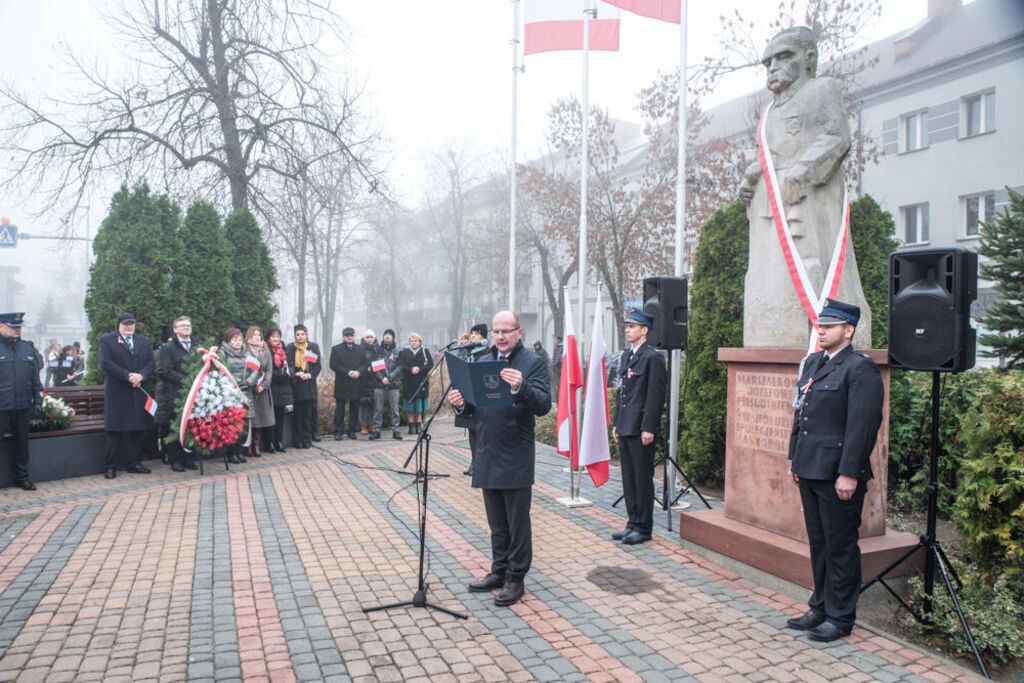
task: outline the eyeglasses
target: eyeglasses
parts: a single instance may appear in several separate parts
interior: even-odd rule
[[[491,335],[496,337],[501,336],[508,335],[522,328],[517,326],[517,327],[505,330],[495,329],[491,330]]]

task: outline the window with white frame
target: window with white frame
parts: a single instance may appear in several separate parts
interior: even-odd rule
[[[961,98],[962,108],[962,136],[968,137],[990,132],[995,129],[995,94],[994,89],[986,92],[978,93]]]
[[[904,243],[908,245],[925,243],[929,242],[929,203],[922,203],[901,207],[900,212],[903,224]]]
[[[900,152],[910,152],[927,147],[927,110],[924,110],[904,115],[900,117]]]
[[[965,237],[975,237],[979,235],[980,223],[993,221],[995,211],[995,192],[988,192],[962,197],[963,214],[964,218],[963,224],[964,228],[963,233]]]

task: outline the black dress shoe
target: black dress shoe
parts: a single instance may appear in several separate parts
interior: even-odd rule
[[[475,592],[484,592],[505,586],[505,579],[504,575],[493,573],[489,573],[487,576],[480,580],[468,584],[469,590]]]
[[[393,439],[396,440],[403,440],[403,437],[399,430],[394,430],[393,433]]]
[[[240,464],[243,462],[238,455],[234,454],[227,455],[227,462],[234,464]]]
[[[635,530],[634,530],[622,537],[622,543],[630,545],[643,543],[651,539],[651,534],[642,534]]]
[[[282,444],[279,443],[275,445],[275,449],[277,453],[283,453],[287,452],[285,448]]]
[[[841,627],[827,620],[815,627],[807,630],[807,634],[812,640],[823,642],[830,642],[849,635],[852,631],[852,626],[845,627]]]
[[[787,626],[797,630],[806,631],[815,628],[826,620],[825,614],[810,610],[800,617],[787,619]]]
[[[106,468],[104,474],[104,479],[112,479],[116,478],[116,472],[115,468]]]
[[[374,431],[374,432],[370,434],[369,439],[370,440],[378,440],[382,437],[379,431]]]
[[[130,465],[127,469],[126,467],[126,472],[131,473],[143,474],[147,474],[152,473],[150,469],[140,464]]]
[[[355,431],[349,431],[347,434],[347,438],[351,440],[357,440],[357,437]]]
[[[184,461],[183,465],[186,469],[191,470],[198,470],[198,466],[194,460],[189,459],[189,460]]]
[[[334,436],[334,440],[337,441],[341,441],[343,438],[343,434],[339,433],[335,433]]]
[[[520,600],[525,593],[525,587],[523,581],[510,581],[506,582],[503,588],[494,598],[494,603],[499,606],[509,606]]]
[[[628,535],[632,532],[632,527],[626,527],[623,531],[615,532],[610,535],[612,540],[620,541],[624,539]]]
[[[313,434],[312,437],[312,441],[315,442],[319,442],[321,441],[321,437],[317,434]]]
[[[184,464],[180,462],[176,461],[171,465],[172,470],[176,472],[184,472],[186,468]]]
[[[30,480],[26,479],[16,483],[18,486],[27,491],[33,491],[37,490],[37,486]]]

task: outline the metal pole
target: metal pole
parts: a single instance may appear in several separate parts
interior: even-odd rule
[[[517,85],[519,69],[518,62],[519,40],[519,16],[520,0],[513,0],[512,67],[511,127],[510,172],[510,211],[508,281],[509,297],[508,310],[516,310],[516,235],[517,213],[516,201],[517,189],[516,157],[517,141]]]
[[[588,146],[589,124],[588,119],[589,39],[590,17],[597,12],[585,6],[583,22],[582,108],[581,167],[580,216],[578,262],[579,305],[578,316],[578,352],[580,356],[580,368],[585,367],[583,361],[585,357],[583,349],[585,344],[585,305],[587,264],[586,260],[588,223],[587,218],[588,172]],[[582,423],[583,387],[577,389],[577,400],[576,405],[577,425]],[[578,497],[578,490],[572,494],[574,498]]]
[[[686,74],[687,58],[687,0],[681,0],[679,77],[678,84],[679,97],[678,106],[678,141],[675,243],[675,254],[674,275],[678,277],[683,276],[683,239],[686,215],[686,162],[687,82]],[[668,460],[677,458],[678,448],[679,408],[680,351],[676,349],[670,353],[669,443],[665,461],[665,475],[667,483],[664,502],[666,510],[668,531],[672,530],[672,507],[669,502],[675,491],[675,469]]]

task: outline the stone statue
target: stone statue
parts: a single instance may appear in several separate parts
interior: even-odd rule
[[[808,310],[819,311],[822,298],[830,296],[859,306],[862,313],[853,343],[858,348],[870,348],[870,312],[863,294],[849,231],[844,242],[840,239],[845,213],[845,188],[842,166],[851,144],[847,113],[837,80],[815,77],[818,51],[812,29],[796,27],[781,31],[771,39],[762,60],[767,70],[767,88],[774,95],[758,128],[760,158],[747,168],[739,196],[748,206],[750,229],[749,263],[745,283],[744,320],[744,347],[807,347],[812,330]],[[831,271],[839,282],[837,291],[821,290]],[[783,216],[774,216],[771,198],[774,193]],[[774,167],[774,178],[764,170]],[[788,221],[789,239],[783,227]],[[842,263],[841,272],[832,263]]]

